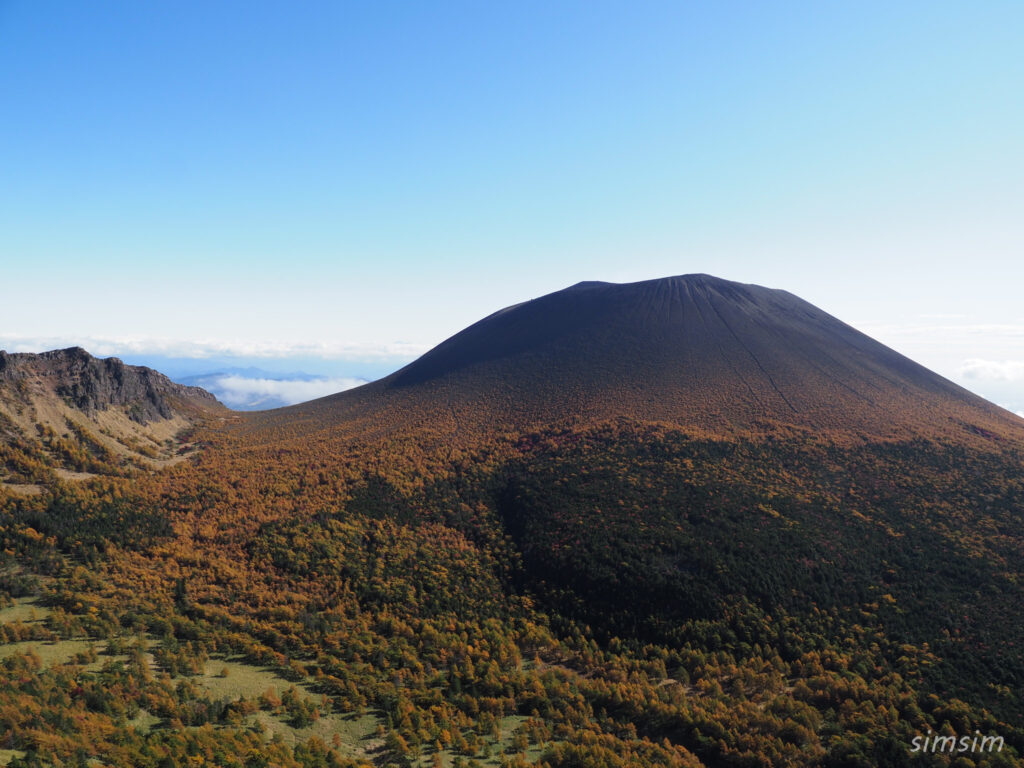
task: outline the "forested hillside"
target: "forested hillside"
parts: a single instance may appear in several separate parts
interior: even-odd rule
[[[260,764],[253,755],[272,749],[271,764],[540,763],[566,765],[944,765],[943,759],[909,762],[912,737],[933,732],[999,734],[1007,743],[1003,752],[972,764],[1013,765],[1022,746],[1020,591],[1020,454],[981,454],[923,442],[847,449],[787,440],[770,444],[696,439],[674,429],[625,422],[527,435],[432,463],[407,442],[326,457],[279,450],[247,450],[221,431],[195,464],[136,481],[108,478],[54,488],[33,498],[4,497],[6,588],[12,606],[30,596],[45,618],[5,624],[7,641],[92,642],[76,666],[46,666],[19,644],[8,658],[4,727],[12,750],[71,763],[81,752],[120,765],[184,765],[190,752],[220,765]],[[279,681],[246,697],[226,697],[206,679],[227,662],[236,676],[267,669]],[[295,726],[292,743],[258,737],[259,713]],[[364,716],[373,718],[359,739],[342,727]],[[57,738],[51,723],[78,724]],[[331,727],[314,736],[314,721]]]

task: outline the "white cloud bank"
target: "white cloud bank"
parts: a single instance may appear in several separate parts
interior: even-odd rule
[[[249,407],[264,404],[270,407],[290,405],[315,399],[356,387],[367,382],[363,379],[344,377],[305,379],[284,379],[248,378],[237,375],[225,375],[206,385],[220,400],[230,407]]]
[[[966,360],[962,365],[959,372],[964,378],[991,381],[1000,381],[1009,382],[1024,381],[1024,361],[1016,360],[987,360],[978,358]]]
[[[952,338],[959,339],[963,338],[994,337],[1008,339],[1024,339],[1024,323],[928,323],[906,324],[879,324],[868,321],[860,322],[853,326],[870,335],[904,337],[908,338],[923,337],[933,338],[937,336],[944,339]]]
[[[82,347],[92,354],[101,357],[127,355],[156,355],[165,357],[201,359],[220,357],[236,357],[278,359],[287,358],[359,359],[372,360],[387,358],[418,356],[427,350],[430,345],[397,342],[382,344],[353,344],[326,342],[290,342],[270,341],[266,342],[210,340],[188,341],[170,339],[133,337],[111,338],[85,336],[29,337],[0,334],[0,348],[10,352],[38,352],[75,346]]]

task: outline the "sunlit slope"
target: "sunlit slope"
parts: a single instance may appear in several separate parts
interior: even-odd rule
[[[629,284],[586,282],[497,312],[458,333],[390,377],[356,390],[268,414],[255,424],[298,434],[324,427],[362,437],[415,429],[468,441],[485,434],[563,422],[583,422],[618,417],[665,422],[719,435],[797,430],[858,439],[897,439],[931,437],[988,441],[1024,439],[1024,421],[930,371],[788,292],[727,281],[705,275],[689,275]]]
[[[200,388],[179,385],[153,369],[125,364],[117,358],[97,359],[79,347],[34,354],[0,352],[0,482],[32,489],[34,484],[54,476],[119,473],[132,466],[150,469],[167,464],[179,454],[182,445],[174,438],[205,418],[226,411],[214,397]]]

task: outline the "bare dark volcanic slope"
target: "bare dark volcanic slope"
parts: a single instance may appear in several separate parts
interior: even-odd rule
[[[278,413],[268,418],[386,429],[426,425],[453,433],[516,429],[550,422],[624,417],[668,422],[713,432],[759,431],[795,428],[874,439],[971,435],[983,439],[1020,439],[1024,434],[1023,421],[917,364],[790,293],[698,274],[627,284],[587,282],[497,312],[460,332],[396,373],[374,384]]]

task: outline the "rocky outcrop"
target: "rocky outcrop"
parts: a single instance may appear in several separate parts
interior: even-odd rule
[[[159,372],[146,367],[127,365],[117,358],[95,358],[82,348],[74,347],[38,354],[0,352],[0,387],[16,394],[24,394],[42,389],[49,390],[69,405],[88,414],[120,406],[133,421],[143,424],[162,419],[171,419],[183,408],[208,408],[220,406],[213,395],[200,388],[177,384]]]

